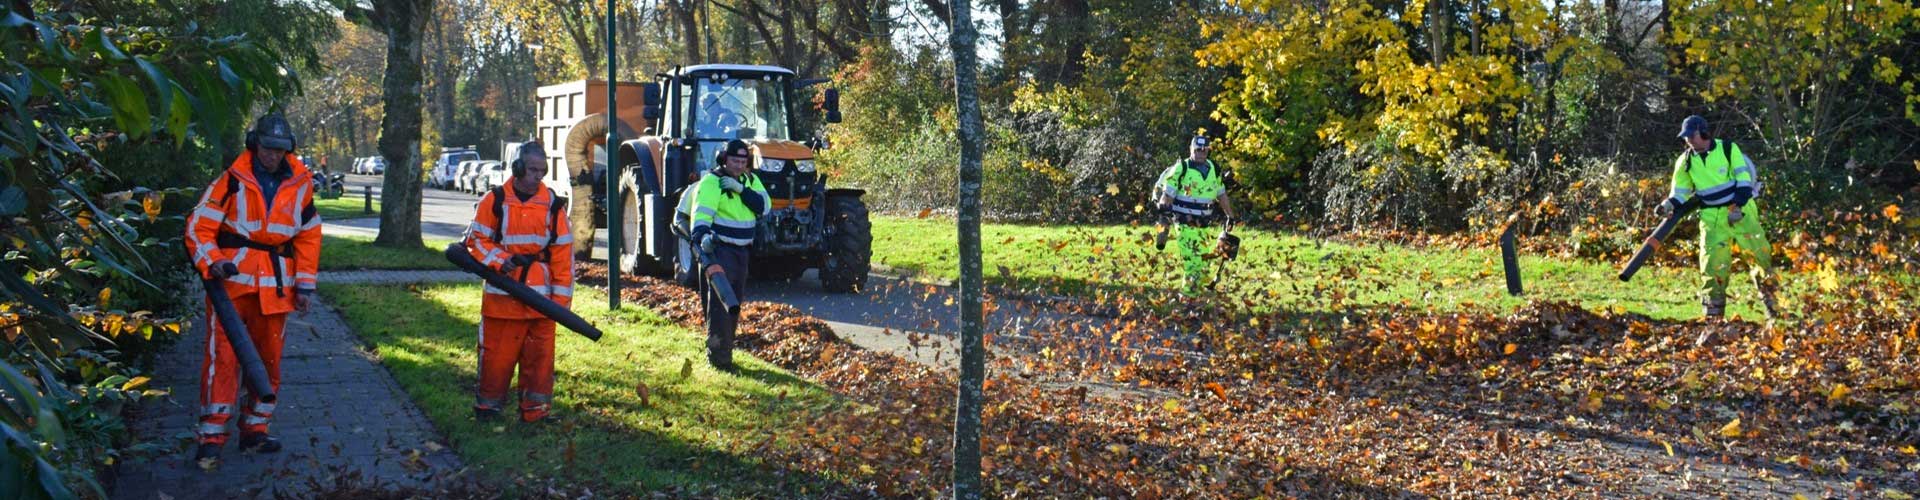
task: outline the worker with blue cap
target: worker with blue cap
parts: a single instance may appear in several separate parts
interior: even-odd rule
[[[1707,119],[1695,114],[1684,119],[1679,136],[1686,143],[1686,150],[1674,163],[1670,196],[1656,209],[1662,216],[1687,207],[1699,207],[1701,242],[1700,259],[1704,277],[1700,293],[1706,318],[1716,318],[1724,315],[1727,288],[1732,266],[1732,250],[1737,247],[1746,255],[1751,268],[1751,276],[1760,293],[1769,316],[1775,315],[1774,284],[1771,269],[1771,247],[1765,235],[1757,208],[1750,203],[1758,187],[1753,163],[1734,142],[1710,137]]]

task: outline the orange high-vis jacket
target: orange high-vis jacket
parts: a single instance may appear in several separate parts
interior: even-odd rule
[[[509,184],[490,191],[478,202],[475,216],[466,233],[464,243],[476,260],[497,272],[514,255],[535,255],[535,262],[506,274],[509,278],[520,281],[564,307],[570,307],[573,288],[573,240],[566,212],[566,200],[543,186],[523,203],[513,185]],[[483,298],[483,317],[510,319],[537,319],[545,317],[497,288],[487,284]]]
[[[206,190],[187,223],[186,246],[195,268],[205,278],[213,262],[228,260],[236,264],[239,273],[226,279],[224,284],[231,297],[259,294],[262,314],[281,314],[293,311],[298,290],[312,291],[317,285],[318,259],[322,238],[322,220],[312,202],[312,174],[296,156],[290,153],[283,159],[290,175],[279,184],[269,208],[254,173],[252,151],[242,153]]]

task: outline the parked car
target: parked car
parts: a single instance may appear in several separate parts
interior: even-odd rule
[[[363,170],[362,170],[366,162],[366,157],[355,157],[348,172],[355,175],[362,175]]]
[[[508,182],[509,174],[509,169],[498,161],[489,161],[482,167],[481,180],[477,182],[481,185],[479,192],[483,192],[494,188],[503,185]]]
[[[482,162],[479,160],[470,160],[460,162],[448,171],[442,182],[443,187],[448,190],[469,191],[465,186],[461,185],[461,181],[472,172],[474,171],[477,164]]]
[[[464,168],[459,171],[455,182],[459,191],[470,194],[479,192],[477,180],[480,176],[484,162],[482,161],[476,161],[472,162],[467,162]]]
[[[438,159],[428,169],[428,178],[432,180],[444,180],[456,169],[459,163],[466,161],[476,161],[481,159],[476,149],[472,146],[466,147],[450,147],[444,148]]]
[[[368,171],[368,175],[383,175],[387,166],[386,160],[382,157],[378,156],[374,156],[369,159],[367,167]]]

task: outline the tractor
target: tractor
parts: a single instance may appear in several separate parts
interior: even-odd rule
[[[828,177],[817,170],[814,154],[825,145],[823,140],[794,141],[794,108],[798,91],[826,80],[797,78],[791,70],[774,66],[711,64],[675,68],[648,84],[620,84],[621,105],[619,127],[639,129],[639,135],[622,130],[624,140],[610,157],[615,168],[608,169],[606,149],[600,147],[608,125],[602,107],[561,132],[544,126],[541,131],[567,135],[560,147],[566,165],[547,181],[574,194],[570,216],[578,248],[590,250],[595,228],[606,227],[606,209],[621,210],[621,272],[667,277],[689,287],[697,277],[692,244],[675,235],[671,228],[681,197],[714,163],[717,153],[728,140],[741,139],[755,146],[754,172],[767,188],[773,209],[760,216],[749,274],[753,280],[792,280],[815,268],[824,289],[837,293],[857,292],[865,286],[871,254],[871,228],[862,190],[828,186]],[[840,122],[837,91],[828,88],[822,93],[825,122]],[[605,175],[618,175],[618,193],[605,194]],[[628,99],[638,97],[639,117],[629,117]],[[591,92],[579,99],[567,98],[572,103],[589,103]],[[542,89],[542,108],[548,106],[547,92]],[[543,126],[550,112],[542,110]]]

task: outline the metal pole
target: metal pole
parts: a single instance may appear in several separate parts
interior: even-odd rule
[[[371,185],[363,185],[363,191],[365,203],[362,213],[369,214],[375,213],[374,212],[371,196]]]
[[[608,132],[604,147],[606,151],[605,185],[607,219],[608,223],[608,297],[610,310],[620,310],[621,292],[620,260],[623,239],[621,214],[623,209],[617,205],[624,201],[618,190],[618,175],[615,170],[618,163],[616,151],[620,143],[618,127],[616,27],[616,4],[614,0],[606,0],[606,31],[607,71],[606,75]]]

